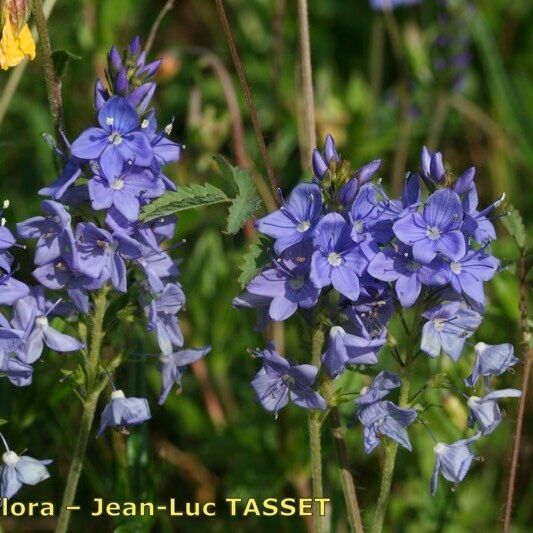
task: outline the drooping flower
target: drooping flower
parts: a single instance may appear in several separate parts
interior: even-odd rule
[[[317,288],[322,288],[332,285],[341,294],[354,301],[359,297],[360,291],[359,277],[363,272],[367,263],[366,259],[350,236],[351,229],[342,216],[336,213],[329,213],[319,223],[316,228],[314,243],[317,249],[313,254],[311,262],[311,280]]]
[[[458,260],[464,256],[466,251],[465,237],[460,229],[463,218],[463,213],[459,196],[454,192],[448,189],[442,189],[433,193],[428,199],[422,214],[417,212],[408,214],[394,223],[393,230],[399,240],[413,247],[413,256],[417,261],[428,264],[439,253],[454,261]]]
[[[327,405],[323,397],[312,389],[319,371],[315,366],[307,364],[299,365],[293,365],[287,360],[279,355],[271,344],[266,349],[256,354],[257,357],[262,359],[263,367],[256,375],[252,382],[257,398],[265,409],[276,414],[291,401],[298,406],[308,409],[325,410]]]
[[[45,214],[44,216],[37,216],[17,224],[17,231],[21,238],[37,239],[36,249],[34,261],[37,266],[40,266],[58,259],[61,255],[65,245],[65,240],[71,232],[71,216],[67,211],[63,205],[55,201],[47,200],[41,202],[41,207]]]
[[[374,379],[371,385],[362,389],[356,401],[356,409],[355,416],[364,426],[364,443],[365,451],[368,455],[379,445],[382,435],[391,438],[410,451],[411,446],[406,429],[416,418],[417,414],[415,409],[408,409],[402,408],[387,400],[383,400],[391,391],[400,386],[400,380],[397,374],[381,371]]]
[[[148,402],[145,398],[125,397],[123,390],[113,390],[110,401],[106,406],[102,412],[99,430],[96,437],[100,437],[108,427],[119,429],[122,432],[127,432],[126,428],[133,425],[138,425],[152,418]]]
[[[25,332],[24,341],[18,352],[18,357],[23,363],[32,364],[40,358],[45,344],[51,349],[58,352],[72,352],[82,349],[85,345],[74,338],[59,331],[50,325],[49,314],[52,308],[46,310],[46,302],[43,287],[38,287],[33,290],[33,294],[25,297],[16,302],[14,310],[13,323],[17,328]]]
[[[482,435],[489,435],[494,431],[501,421],[502,415],[497,400],[501,398],[508,398],[512,397],[516,398],[521,396],[521,391],[516,389],[504,389],[491,392],[482,397],[472,396],[468,399],[469,415],[469,425],[472,427],[476,422]]]
[[[163,353],[159,359],[161,366],[161,372],[162,382],[160,396],[158,401],[161,406],[165,402],[172,388],[176,384],[178,387],[178,391],[181,391],[181,386],[182,376],[187,366],[201,359],[211,351],[211,346],[207,346],[197,349],[186,349],[171,353]]]
[[[476,360],[471,375],[465,378],[465,384],[470,387],[474,387],[480,377],[488,378],[492,376],[498,376],[502,374],[520,361],[514,355],[514,347],[510,344],[488,345],[483,342],[478,342],[474,348],[476,355]]]
[[[50,475],[46,467],[53,462],[50,460],[38,460],[26,455],[19,456],[15,452],[8,449],[2,456],[3,463],[0,467],[0,497],[7,498],[11,498],[19,491],[23,484],[30,485],[35,485],[49,478]]]
[[[159,347],[164,354],[173,352],[173,347],[182,347],[184,342],[183,335],[179,326],[177,315],[185,303],[185,296],[179,284],[175,283],[167,283],[161,293],[154,294],[149,304],[145,306],[145,313],[149,319],[148,326],[149,331],[155,331],[157,336]]]
[[[153,158],[153,151],[147,138],[140,128],[139,118],[134,108],[122,96],[112,96],[101,108],[98,113],[98,120],[100,127],[92,127],[84,131],[73,143],[71,147],[72,154],[81,160],[98,160],[106,176],[116,176],[121,173],[125,163],[134,164],[141,167],[149,166]]]
[[[322,207],[322,201],[320,188],[314,184],[303,183],[296,186],[290,196],[288,202],[284,203],[280,209],[256,221],[257,230],[276,239],[274,247],[277,253],[281,254],[287,248],[302,241],[312,239],[315,227],[320,218]]]
[[[348,333],[340,326],[335,326],[330,329],[328,348],[322,357],[322,363],[327,370],[331,377],[335,377],[342,373],[347,366],[352,365],[369,365],[377,363],[377,353],[386,341],[386,337],[371,338],[370,336],[359,336]]]
[[[438,357],[442,351],[447,354],[455,361],[459,358],[463,349],[466,339],[470,337],[481,323],[482,317],[476,312],[470,309],[464,309],[459,301],[439,305],[422,314],[428,321],[424,324],[422,332],[421,349],[431,357]]]
[[[436,459],[430,486],[432,495],[435,495],[438,485],[439,472],[446,479],[454,484],[459,483],[465,478],[470,468],[474,458],[471,447],[471,444],[479,439],[482,434],[478,433],[470,438],[460,440],[451,444],[437,443],[434,448]]]

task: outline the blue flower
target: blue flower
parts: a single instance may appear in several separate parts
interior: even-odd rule
[[[451,444],[437,443],[434,448],[436,459],[430,486],[432,495],[435,495],[438,485],[439,472],[446,479],[455,484],[460,483],[466,476],[471,466],[474,456],[471,449],[471,444],[479,439],[482,434],[479,433],[467,439],[463,439]]]
[[[50,460],[38,460],[28,456],[18,456],[15,452],[8,449],[2,456],[3,463],[0,467],[0,497],[11,498],[19,491],[23,484],[30,485],[35,485],[51,477],[46,467],[53,462]]]
[[[151,418],[151,412],[146,398],[136,398],[134,397],[126,398],[122,390],[113,390],[110,401],[105,407],[101,415],[100,427],[96,437],[100,437],[108,427],[119,429],[122,433],[127,433],[126,427],[141,424]]]
[[[51,262],[59,258],[61,255],[65,240],[71,232],[71,217],[63,205],[57,202],[49,200],[46,200],[41,203],[42,210],[46,213],[45,216],[37,216],[17,224],[17,231],[20,236],[24,238],[37,239],[36,250],[34,261],[37,266]]]
[[[232,306],[235,308],[239,308],[256,309],[257,317],[255,330],[260,332],[265,330],[270,323],[270,315],[269,310],[272,298],[253,294],[247,291],[232,299]]]
[[[98,120],[100,128],[92,127],[84,131],[73,143],[71,147],[72,154],[82,160],[98,160],[105,174],[109,176],[119,175],[125,163],[134,163],[138,166],[149,166],[153,158],[153,151],[147,138],[140,128],[138,115],[134,108],[130,105],[126,99],[120,96],[113,96],[102,106],[98,113]]]
[[[257,357],[262,359],[263,367],[256,375],[252,382],[257,398],[265,409],[276,414],[291,401],[302,408],[324,410],[327,406],[326,402],[322,396],[311,388],[316,380],[318,370],[315,366],[307,364],[299,365],[293,365],[276,352],[272,344],[267,349],[257,353]]]
[[[320,188],[316,185],[304,183],[296,186],[293,190],[287,203],[284,203],[280,209],[256,221],[257,230],[276,239],[274,248],[279,255],[289,247],[303,241],[312,239],[316,225],[319,221],[322,209],[322,201]]]
[[[476,422],[482,435],[489,435],[494,431],[501,421],[502,416],[498,404],[497,400],[501,398],[518,397],[522,394],[520,390],[514,389],[505,389],[491,392],[482,397],[472,396],[468,399],[469,415],[469,425],[472,427]]]
[[[461,259],[465,255],[466,249],[465,238],[460,229],[463,218],[463,212],[459,196],[454,192],[448,189],[442,189],[433,193],[428,199],[422,214],[417,212],[408,214],[394,223],[393,230],[399,240],[413,247],[413,255],[416,260],[426,264],[432,261],[438,253],[454,261]]]
[[[339,293],[354,301],[359,297],[360,291],[359,278],[362,274],[367,264],[366,259],[350,236],[351,228],[340,214],[330,213],[320,221],[316,228],[314,243],[317,249],[313,254],[311,262],[311,280],[317,288],[324,288],[331,284]]]
[[[379,444],[383,435],[397,442],[406,449],[412,450],[406,428],[415,421],[417,414],[415,409],[409,409],[401,408],[390,401],[383,400],[390,392],[400,386],[400,380],[397,374],[383,371],[374,378],[371,385],[362,389],[359,396],[356,400],[356,411],[355,415],[364,426],[364,442],[365,452],[369,455]]]
[[[317,302],[321,290],[315,286],[310,279],[310,258],[312,249],[304,244],[298,244],[285,251],[284,257],[272,262],[272,267],[265,269],[248,284],[247,291],[252,294],[270,298],[269,313],[271,319],[277,321],[285,320],[294,314],[299,307],[306,309],[313,307]]]
[[[186,349],[171,353],[163,353],[159,359],[161,366],[162,383],[160,396],[158,401],[161,406],[165,402],[173,386],[178,384],[178,392],[181,392],[181,384],[182,376],[187,366],[201,359],[211,351],[211,346],[207,346],[197,349]]]
[[[342,373],[347,366],[352,365],[369,365],[377,363],[377,353],[386,341],[386,337],[371,338],[368,334],[363,336],[359,336],[348,333],[340,326],[335,326],[330,329],[328,348],[322,357],[322,364],[327,370],[331,377],[335,377]]]
[[[312,153],[312,164],[315,178],[319,181],[323,179],[325,174],[335,165],[339,163],[341,159],[336,149],[335,142],[332,136],[328,134],[325,139],[324,152],[320,153],[319,149],[314,149]]]
[[[463,349],[466,339],[472,335],[481,322],[482,318],[478,313],[472,310],[463,308],[460,302],[445,303],[434,307],[421,315],[428,320],[424,325],[422,332],[421,349],[431,357],[438,357],[442,351],[447,354],[455,361],[459,358]]]
[[[483,342],[478,342],[474,348],[476,355],[476,360],[471,375],[464,379],[466,385],[470,387],[474,387],[481,376],[487,379],[492,376],[498,376],[502,374],[520,361],[514,355],[514,347],[510,344],[488,345]]]

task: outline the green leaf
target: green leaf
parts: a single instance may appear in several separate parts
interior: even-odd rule
[[[238,281],[242,289],[244,289],[262,266],[268,261],[268,256],[265,249],[261,243],[251,244],[248,250],[243,256],[243,260],[239,267],[240,274],[238,277]]]
[[[229,209],[226,230],[226,234],[235,235],[262,205],[252,178],[249,172],[238,167],[233,166],[222,156],[217,154],[213,158],[216,162],[225,178],[232,188],[236,196],[232,201]]]
[[[511,236],[512,236],[520,250],[525,250],[527,246],[526,243],[526,232],[523,220],[520,214],[516,209],[511,206],[508,216],[502,218],[502,222]]]
[[[163,217],[189,209],[197,207],[229,202],[230,200],[224,192],[208,183],[204,185],[194,184],[179,188],[174,192],[167,192],[161,197],[145,207],[139,219],[144,222],[152,220],[159,217]]]
[[[64,49],[55,50],[52,54],[52,60],[54,65],[54,69],[57,77],[60,78],[63,76],[68,66],[69,60],[80,60],[81,56],[76,55]]]

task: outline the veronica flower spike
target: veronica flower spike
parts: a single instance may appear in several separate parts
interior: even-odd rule
[[[312,389],[319,371],[315,366],[307,364],[299,365],[293,365],[275,351],[272,344],[266,349],[255,354],[263,360],[263,367],[256,375],[252,382],[257,398],[265,409],[276,414],[291,401],[301,407],[308,409],[326,410],[327,404],[323,397]]]
[[[479,430],[482,435],[489,435],[494,431],[501,421],[502,417],[500,409],[497,400],[503,398],[517,398],[521,396],[521,391],[516,389],[505,389],[491,392],[482,397],[472,396],[469,398],[467,404],[469,408],[469,421],[471,426],[477,423]]]
[[[276,239],[274,247],[276,252],[280,254],[290,246],[306,240],[312,239],[315,227],[320,218],[322,207],[322,199],[319,185],[304,183],[296,186],[290,196],[288,202],[284,203],[280,209],[256,221],[256,229],[260,232]]]
[[[148,139],[140,128],[139,118],[134,108],[122,96],[113,96],[101,107],[98,113],[98,120],[100,127],[92,127],[84,131],[73,143],[71,147],[72,154],[82,160],[98,160],[105,174],[111,176],[119,174],[126,162],[134,163],[138,166],[149,166],[153,158],[153,151]]]
[[[455,262],[465,255],[466,245],[464,236],[460,229],[463,218],[463,212],[459,196],[454,192],[448,189],[442,189],[435,192],[429,197],[422,213],[417,212],[408,214],[394,223],[393,230],[399,240],[413,247],[413,256],[417,261],[427,264],[439,253]]]
[[[490,376],[498,376],[502,374],[510,368],[518,363],[519,359],[514,356],[514,347],[510,344],[488,345],[483,342],[478,342],[474,348],[476,355],[476,360],[471,375],[464,379],[466,385],[470,387],[474,387],[480,377],[484,377],[487,381]]]
[[[354,301],[359,297],[360,291],[359,277],[363,274],[367,261],[358,247],[351,237],[351,227],[339,213],[329,213],[319,223],[316,228],[314,243],[317,249],[313,254],[311,262],[311,271],[310,278],[316,287],[323,288],[332,285],[341,294]]]
[[[435,495],[438,485],[439,472],[447,480],[455,484],[461,482],[466,476],[470,468],[474,458],[474,454],[472,453],[471,444],[480,438],[481,432],[467,439],[463,439],[451,444],[437,443],[434,448],[436,459],[430,486],[432,495]]]

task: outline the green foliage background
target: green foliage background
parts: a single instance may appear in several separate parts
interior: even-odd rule
[[[149,395],[155,418],[126,438],[111,434],[91,442],[77,500],[83,506],[96,496],[112,500],[219,501],[219,515],[210,519],[171,519],[163,514],[151,519],[90,519],[85,512],[75,514],[72,532],[96,526],[119,531],[284,531],[306,531],[304,519],[228,518],[222,498],[302,496],[309,493],[305,413],[297,408],[285,409],[276,422],[255,403],[249,382],[258,367],[245,350],[265,343],[253,330],[253,314],[231,309],[231,299],[239,292],[238,267],[253,238],[249,227],[231,239],[225,235],[225,206],[182,212],[176,241],[186,236],[187,242],[178,248],[188,302],[182,325],[189,345],[213,344],[212,354],[185,376],[183,395],[171,396],[163,408],[154,407],[160,379],[152,360],[133,355],[156,351],[141,322],[123,323],[109,344],[108,353],[121,349],[132,356],[117,379],[132,395]],[[531,228],[533,144],[533,8],[527,0],[477,0],[467,22],[472,39],[473,60],[462,91],[454,93],[432,69],[433,44],[438,31],[435,2],[395,11],[405,44],[410,98],[408,114],[400,104],[397,93],[402,73],[385,33],[382,14],[371,11],[366,0],[310,1],[312,46],[319,139],[332,132],[343,155],[357,166],[379,156],[385,160],[380,172],[385,188],[392,189],[395,160],[398,168],[417,169],[420,147],[432,137],[457,172],[475,163],[482,206],[504,192]],[[177,184],[225,184],[211,157],[219,151],[236,165],[230,114],[221,82],[205,56],[207,52],[229,70],[245,123],[245,148],[258,173],[263,173],[256,143],[213,3],[208,0],[180,0],[162,23],[152,53],[164,59],[156,101],[161,123],[175,116],[174,137],[188,145],[182,162],[167,170]],[[270,153],[281,187],[287,191],[302,178],[310,176],[308,157],[298,149],[302,129],[297,56],[296,3],[282,0],[227,0],[229,15],[266,134]],[[498,531],[502,514],[517,402],[508,401],[504,423],[480,448],[484,461],[476,463],[466,482],[452,492],[445,481],[434,499],[427,489],[433,463],[432,443],[420,426],[413,429],[414,453],[400,452],[387,525],[388,531],[417,532]],[[92,91],[95,75],[102,75],[108,48],[115,43],[122,49],[136,33],[146,38],[163,0],[58,0],[49,21],[53,49],[65,49],[81,59],[70,61],[62,80],[67,135],[72,138],[93,121]],[[69,366],[68,356],[47,353],[36,369],[33,387],[15,390],[5,379],[0,381],[0,416],[10,422],[3,428],[15,450],[29,449],[34,457],[54,457],[51,479],[36,487],[25,487],[19,498],[59,502],[77,430],[80,408],[66,383],[60,383],[60,369]],[[52,131],[39,59],[29,66],[0,126],[0,197],[12,200],[7,224],[38,214],[38,189],[55,178],[57,172],[42,133]],[[490,283],[487,315],[477,337],[488,343],[511,341],[519,345],[517,280],[513,265]],[[377,497],[381,454],[364,455],[358,427],[348,430],[349,454],[366,522]],[[533,425],[528,402],[515,511],[515,531],[531,531],[533,515]],[[438,392],[434,395],[443,408],[433,414],[439,440],[456,439],[464,430],[465,406]],[[332,531],[346,531],[333,445],[325,431],[326,493],[333,498]],[[286,355],[297,360],[308,360],[306,342],[291,325],[285,329]],[[496,254],[511,263],[516,259],[516,249],[500,223]],[[431,364],[432,371],[447,370],[458,380],[467,374],[471,353],[454,369],[445,360]],[[498,386],[519,386],[522,366],[501,379]],[[436,123],[438,106],[450,97],[442,128]],[[54,525],[43,519],[27,520],[30,530]],[[350,376],[353,391],[363,385],[362,376]],[[22,522],[0,519],[4,528],[21,527]],[[10,74],[0,73],[0,94]],[[347,423],[352,408],[342,408]],[[29,269],[21,254],[22,272]]]

